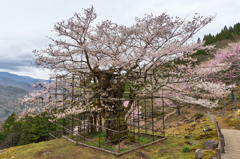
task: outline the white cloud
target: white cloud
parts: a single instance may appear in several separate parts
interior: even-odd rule
[[[55,36],[51,31],[55,22],[68,19],[72,16],[74,12],[82,12],[82,8],[87,8],[93,5],[98,13],[98,18],[96,22],[107,19],[109,19],[117,23],[130,26],[134,23],[136,17],[143,17],[145,13],[152,13],[156,15],[166,12],[173,16],[178,16],[182,18],[191,18],[195,12],[199,13],[204,16],[217,15],[213,22],[205,27],[196,35],[195,39],[209,33],[214,34],[218,33],[226,25],[229,27],[239,22],[237,17],[240,17],[240,11],[239,13],[240,4],[240,0],[204,0],[200,1],[194,0],[171,0],[167,1],[151,0],[123,0],[119,1],[107,0],[90,0],[86,1],[72,0],[24,0],[13,0],[9,1],[2,1],[0,7],[0,57],[0,69],[5,70],[14,71],[19,74],[25,75],[29,75],[40,78],[42,77],[46,78],[48,74],[38,70],[29,64],[33,56],[32,50],[37,49],[45,48],[50,41],[45,36]]]

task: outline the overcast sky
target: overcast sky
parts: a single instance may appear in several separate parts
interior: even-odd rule
[[[135,17],[143,17],[145,13],[150,14],[159,15],[164,12],[166,12],[171,16],[178,16],[182,18],[194,16],[194,13],[199,13],[204,16],[217,15],[213,22],[204,27],[195,37],[196,40],[199,36],[202,39],[205,34],[217,34],[226,25],[227,27],[232,26],[240,21],[240,0],[160,0],[1,0],[0,7],[0,71],[4,71],[21,75],[30,76],[36,78],[48,79],[48,70],[43,71],[36,68],[31,64],[33,57],[32,51],[35,49],[44,49],[51,41],[45,36],[54,37],[53,26],[56,22],[70,18],[75,12],[83,13],[82,8],[88,8],[93,5],[98,15],[96,22],[108,19],[117,23],[129,26],[135,22]]]

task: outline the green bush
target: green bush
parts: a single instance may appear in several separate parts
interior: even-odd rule
[[[25,120],[22,127],[22,130],[20,139],[19,144],[22,145],[28,144],[33,142],[36,143],[42,141],[46,141],[48,138],[49,125],[48,124],[47,118],[41,117],[38,115],[34,116],[36,117],[27,116],[26,115]]]
[[[189,147],[183,147],[183,152],[189,152],[190,151]]]
[[[4,135],[3,132],[0,131],[0,142],[4,139]]]

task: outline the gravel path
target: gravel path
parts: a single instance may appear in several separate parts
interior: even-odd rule
[[[222,153],[221,156],[222,159],[240,159],[240,130],[226,129],[221,129],[222,132],[224,136],[226,145],[225,148],[226,153]]]
[[[214,117],[218,122],[225,139],[226,146],[225,147],[225,153],[221,153],[221,159],[240,159],[240,130],[239,130],[234,129],[234,127],[228,125],[223,121],[221,117],[214,115],[213,115]]]

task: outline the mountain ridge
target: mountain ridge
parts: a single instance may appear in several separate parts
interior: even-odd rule
[[[0,85],[5,86],[10,86],[24,89],[29,90],[37,90],[34,88],[32,88],[31,84],[25,82],[21,82],[11,79],[7,77],[0,77]]]
[[[10,86],[0,85],[0,121],[4,121],[12,112],[18,113],[16,112],[17,108],[23,109],[23,105],[20,103],[21,99],[30,92],[29,90],[21,88]]]
[[[16,112],[17,108],[23,109],[23,105],[21,103],[21,99],[30,92],[35,91],[40,89],[42,88],[32,88],[31,83],[35,83],[40,81],[40,79],[35,79],[31,77],[27,76],[21,76],[14,74],[6,72],[0,72],[0,121],[4,121],[12,112],[18,113]],[[48,82],[50,81],[46,80],[44,81]]]
[[[37,79],[27,76],[22,76],[14,74],[7,72],[0,72],[0,77],[6,77],[16,81],[21,82],[30,83],[28,84],[32,83],[35,83],[40,81],[42,79]],[[43,80],[45,81],[49,83],[49,80]]]

